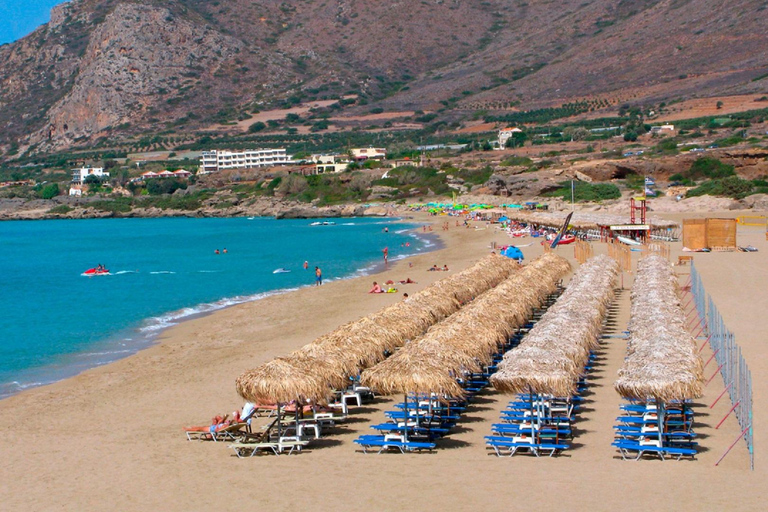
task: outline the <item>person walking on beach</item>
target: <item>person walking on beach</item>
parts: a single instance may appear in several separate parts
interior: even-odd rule
[[[318,286],[322,285],[322,272],[320,268],[316,266],[315,268],[316,282],[316,286]]]

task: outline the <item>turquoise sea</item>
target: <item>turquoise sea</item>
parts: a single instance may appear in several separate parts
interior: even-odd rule
[[[157,219],[103,219],[0,222],[0,279],[4,308],[0,320],[0,399],[30,387],[45,384],[71,376],[85,369],[117,360],[151,344],[161,330],[189,317],[282,291],[314,284],[314,266],[321,267],[325,282],[368,273],[382,262],[382,249],[388,246],[390,261],[429,249],[433,242],[409,230],[415,226],[395,222],[391,219],[335,219],[336,225],[310,226],[311,220],[277,220],[265,218],[227,218],[221,219],[161,218]],[[110,270],[110,275],[87,277],[81,274],[100,263]],[[274,274],[279,267],[292,272]],[[302,269],[306,259],[310,269]]]

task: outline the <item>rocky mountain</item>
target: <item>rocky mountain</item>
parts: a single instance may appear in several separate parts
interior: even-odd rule
[[[172,129],[186,132],[248,117],[255,110],[352,93],[360,95],[366,113],[374,104],[385,109],[449,109],[462,116],[477,110],[538,108],[586,98],[599,98],[605,107],[686,97],[766,91],[768,84],[768,39],[764,37],[767,0],[483,0],[400,0],[389,2],[370,0],[75,0],[54,8],[50,22],[22,40],[0,47],[0,151],[13,147],[53,149],[91,142],[97,139]]]

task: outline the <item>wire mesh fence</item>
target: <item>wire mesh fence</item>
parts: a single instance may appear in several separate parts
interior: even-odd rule
[[[692,261],[691,272],[691,292],[699,318],[704,322],[704,334],[707,338],[718,366],[718,370],[722,376],[725,389],[712,406],[727,392],[732,405],[728,413],[715,428],[719,428],[728,416],[734,413],[741,428],[739,439],[743,438],[747,445],[750,461],[750,469],[754,469],[753,417],[752,382],[751,373],[742,353],[741,347],[736,343],[734,334],[728,329],[712,298],[707,294],[700,275]],[[738,441],[737,440],[720,459],[716,465],[723,459]]]

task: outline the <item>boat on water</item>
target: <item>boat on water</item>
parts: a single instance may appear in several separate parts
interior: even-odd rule
[[[292,272],[291,271],[291,270],[283,268],[278,268],[273,271],[273,274],[286,273]]]
[[[110,275],[110,273],[108,269],[104,268],[100,268],[96,267],[98,268],[93,268],[89,269],[82,273],[83,276],[91,276]]]
[[[310,226],[319,226],[323,225],[324,226],[329,225],[333,225],[337,224],[333,221],[317,221],[310,223]]]

